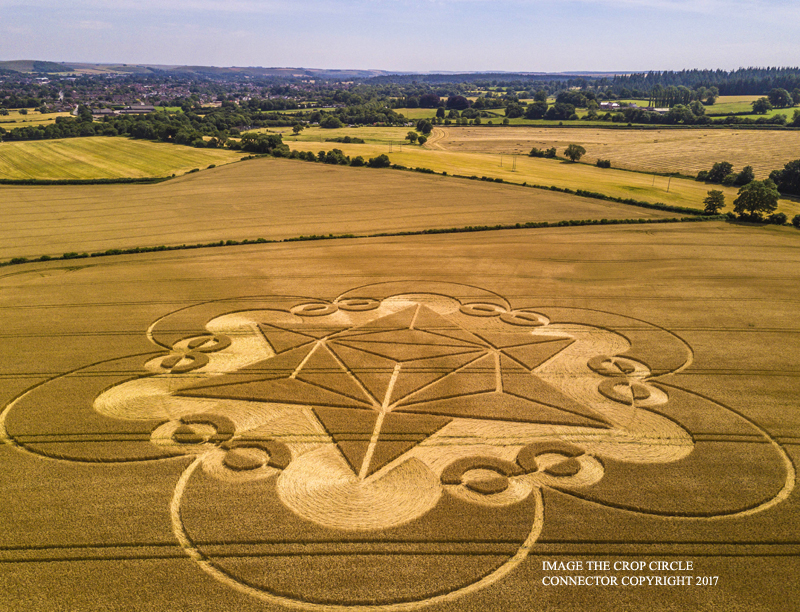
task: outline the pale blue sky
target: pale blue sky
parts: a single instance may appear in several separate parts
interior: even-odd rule
[[[800,64],[800,4],[795,0],[477,0],[159,0],[24,0],[0,0],[0,60],[31,59],[93,62],[379,69],[405,71],[516,71],[627,70],[704,68],[733,69],[742,66],[787,66]]]

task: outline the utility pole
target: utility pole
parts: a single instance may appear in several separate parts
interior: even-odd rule
[[[669,190],[671,180],[671,178],[670,176],[668,180],[667,192],[668,194]]]

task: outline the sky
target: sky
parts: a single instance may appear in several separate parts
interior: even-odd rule
[[[800,2],[793,0],[244,0],[0,0],[0,60],[30,59],[71,62],[189,65],[372,69],[414,72],[459,71],[509,71],[532,72],[677,70],[694,68],[725,69],[754,66],[797,66],[800,62]]]

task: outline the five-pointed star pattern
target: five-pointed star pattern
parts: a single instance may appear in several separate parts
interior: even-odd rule
[[[310,406],[355,473],[365,478],[399,457],[455,419],[474,419],[609,428],[603,417],[537,377],[533,370],[568,347],[574,340],[568,336],[536,335],[507,324],[501,331],[470,330],[422,305],[415,305],[356,327],[326,326],[317,319],[297,325],[278,325],[263,323],[258,326],[276,355],[232,373],[219,376],[180,390],[182,396],[244,400]]]

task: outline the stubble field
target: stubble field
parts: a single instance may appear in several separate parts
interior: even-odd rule
[[[599,159],[609,159],[614,167],[648,172],[677,173],[693,176],[701,170],[708,170],[715,162],[726,161],[732,163],[737,171],[747,165],[753,166],[757,179],[766,178],[772,170],[781,169],[787,162],[797,159],[800,148],[800,132],[723,129],[692,129],[642,130],[549,128],[545,129],[508,127],[504,128],[464,127],[457,128],[437,127],[427,147],[448,151],[517,154],[527,155],[532,147],[545,148],[556,147],[560,152],[570,143],[582,145],[587,150],[582,162],[593,164]]]
[[[4,212],[4,222],[0,228],[0,258],[51,256],[71,252],[90,252],[144,246],[192,244],[223,240],[280,239],[314,235],[368,234],[458,227],[578,219],[665,218],[676,214],[532,189],[387,170],[342,167],[268,158],[248,161],[197,173],[152,185],[0,186],[0,205]]]

